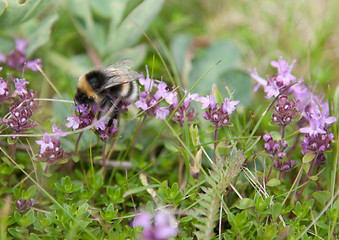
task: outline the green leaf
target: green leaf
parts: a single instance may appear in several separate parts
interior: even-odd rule
[[[321,203],[322,206],[324,206],[329,200],[331,196],[330,197],[330,192],[328,191],[321,191],[313,193],[313,197],[316,198],[314,199]]]
[[[253,200],[249,198],[244,198],[240,200],[239,201],[236,205],[236,207],[240,209],[244,209],[254,206]]]
[[[26,39],[29,41],[29,45],[27,47],[26,51],[26,55],[29,56],[39,47],[46,43],[48,40],[51,32],[51,28],[52,26],[58,18],[58,17],[57,13],[52,13],[45,18],[36,22],[33,26],[29,26],[33,24],[24,24],[22,28],[22,31],[27,33]]]
[[[34,213],[33,209],[30,209],[26,214],[21,217],[21,220],[19,224],[25,228],[26,228],[32,224],[33,224],[33,223],[36,219],[34,215]]]
[[[13,1],[15,0],[5,2],[5,4],[3,0],[1,1],[0,2],[0,29],[3,29],[15,26],[16,25],[25,22],[41,13],[45,8],[49,6],[51,0],[27,0],[22,3],[19,2],[21,1]],[[8,4],[7,8],[5,7],[6,3]]]
[[[186,72],[190,70],[190,63],[186,61],[185,56],[188,50],[192,43],[193,39],[193,37],[187,34],[183,34],[175,37],[174,38],[171,43],[170,48],[171,54],[179,72],[181,72],[188,73]]]
[[[273,219],[276,219],[281,213],[282,204],[277,202],[278,203],[275,203],[272,207],[272,215]]]
[[[202,96],[210,94],[211,89],[213,83],[216,83],[219,90],[224,90],[220,93],[225,97],[229,96],[224,86],[225,79],[220,76],[226,72],[226,71],[240,67],[241,60],[241,56],[239,51],[235,45],[231,41],[225,40],[217,40],[204,50],[204,54],[196,59],[192,63],[192,68],[190,76],[190,87],[214,65],[221,60],[221,61],[213,70],[208,73],[200,83],[196,86],[195,91],[199,93]]]
[[[268,181],[266,185],[270,187],[272,187],[277,186],[281,184],[281,181],[279,179],[275,178],[274,178],[272,179],[271,179]]]
[[[104,18],[110,19],[112,18],[117,24],[121,19],[123,15],[124,11],[124,10],[128,1],[124,0],[99,0],[101,1],[95,0],[89,0],[89,4],[90,4],[92,10],[98,15]]]
[[[0,16],[1,16],[8,6],[8,5],[7,1],[3,0],[0,0]]]
[[[138,41],[142,35],[142,33],[136,25],[137,24],[144,32],[151,22],[161,9],[162,6],[165,1],[163,0],[145,0],[135,8],[126,18],[115,31],[110,32],[108,36],[106,50],[112,52],[122,49],[130,47]]]
[[[7,54],[10,50],[15,48],[15,45],[13,39],[7,36],[3,36],[3,34],[0,39],[0,52],[4,54]],[[1,0],[0,0],[0,4],[1,2]]]
[[[67,176],[62,179],[62,184],[66,193],[71,193],[72,191],[72,187],[71,180],[69,176]]]
[[[142,192],[150,188],[154,188],[161,187],[163,186],[159,184],[155,184],[153,185],[149,185],[136,188],[131,189],[125,192],[123,196],[124,198],[130,195],[136,194],[137,193]]]
[[[215,131],[217,128],[213,125],[208,125],[207,129],[206,127],[206,132],[209,133],[215,132]]]
[[[228,94],[226,94],[226,90],[224,86],[220,87],[223,83],[227,85],[231,92],[234,92],[233,96],[234,100],[239,100],[242,105],[248,106],[254,103],[251,101],[253,92],[252,89],[252,83],[251,78],[248,73],[241,70],[235,69],[231,69],[221,74],[218,79],[220,88],[223,95],[228,97]]]
[[[27,200],[31,198],[34,198],[36,193],[36,187],[37,186],[33,185],[28,188],[26,193],[25,196]]]
[[[13,228],[9,228],[8,231],[14,238],[15,236],[15,239],[24,239],[23,234],[22,236],[22,231],[25,229],[21,229],[21,231],[16,228],[12,227]]]
[[[302,159],[303,163],[308,163],[312,161],[315,157],[316,156],[315,153],[311,152],[312,153],[307,153]]]

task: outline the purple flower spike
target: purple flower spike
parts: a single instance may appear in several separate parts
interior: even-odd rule
[[[7,87],[7,83],[2,80],[2,78],[0,78],[0,95],[5,95]]]
[[[177,235],[178,229],[176,221],[172,215],[169,212],[161,210],[161,211],[157,212],[153,219],[151,214],[147,212],[142,212],[140,215],[136,216],[132,223],[132,227],[136,227],[141,226],[143,230],[142,235],[142,240],[165,240]]]
[[[54,146],[51,140],[52,140],[50,136],[49,136],[47,132],[45,133],[44,134],[44,135],[41,140],[37,141],[38,140],[34,141],[39,145],[41,145],[41,148],[40,153],[43,154],[46,150],[48,148],[53,149]]]
[[[26,85],[30,82],[23,80],[25,79],[21,79],[17,78],[15,80],[15,86],[16,90],[14,91],[12,96],[20,95],[24,95],[28,93],[26,89]]]
[[[72,117],[68,117],[66,118],[68,122],[69,123],[67,123],[64,125],[68,128],[71,128],[72,126],[73,130],[74,130],[78,129],[80,124],[81,124],[81,122],[79,118],[78,118],[73,112]]]
[[[26,54],[26,50],[25,50],[29,42],[27,40],[23,39],[15,39],[15,46],[16,50],[24,55]]]
[[[24,67],[31,70],[36,71],[38,70],[36,66],[37,64],[40,68],[41,66],[41,59],[36,59],[31,61],[27,61],[26,58],[26,48],[28,44],[28,41],[23,39],[15,39],[15,49],[10,51],[7,56],[3,54],[0,53],[0,62],[2,62],[9,66],[9,67],[13,68],[17,70],[22,70]]]
[[[278,61],[272,61],[271,64],[273,67],[277,68],[278,74],[276,78],[276,81],[280,84],[284,86],[288,86],[292,80],[293,81],[296,80],[296,77],[291,74],[291,72],[296,61],[294,59],[291,65],[288,65],[288,63],[280,57]]]
[[[236,108],[235,106],[241,101],[230,101],[230,99],[229,98],[225,98],[225,102],[222,103],[222,110],[223,112],[228,114],[229,116]]]
[[[252,69],[249,70],[250,74],[251,77],[259,83],[255,86],[254,91],[255,92],[257,92],[260,86],[264,86],[263,87],[267,86],[267,84],[268,82],[264,79],[259,76],[255,67],[252,71]]]

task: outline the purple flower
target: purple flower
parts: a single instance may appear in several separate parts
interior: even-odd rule
[[[280,126],[286,126],[293,121],[293,119],[297,117],[298,113],[296,106],[297,105],[293,99],[290,101],[286,95],[282,95],[278,97],[278,102],[274,107],[275,113],[272,114],[272,121],[276,123]]]
[[[238,101],[230,101],[230,99],[229,98],[225,98],[225,102],[221,103],[221,105],[216,103],[214,96],[214,86],[213,86],[211,94],[205,97],[203,97],[197,98],[200,103],[201,101],[202,105],[201,109],[206,109],[206,111],[202,116],[207,120],[208,120],[216,126],[214,127],[221,127],[226,126],[230,124],[229,117],[232,112],[236,109],[235,106],[240,102]]]
[[[162,210],[157,212],[153,219],[151,214],[147,212],[142,212],[140,215],[136,216],[132,223],[132,226],[135,227],[141,226],[143,230],[142,235],[142,240],[165,240],[177,235],[178,229],[176,221],[172,215],[168,212]]]
[[[290,66],[288,63],[280,57],[278,61],[273,61],[272,60],[271,65],[277,69],[278,74],[271,77],[268,76],[268,81],[265,80],[259,76],[255,68],[252,71],[250,68],[250,74],[252,78],[258,82],[258,86],[255,86],[254,91],[256,92],[260,86],[264,86],[264,92],[267,93],[266,98],[271,98],[272,96],[276,97],[277,96],[285,89],[290,85],[292,81],[296,80],[296,77],[291,74],[292,69],[295,63],[295,59]]]
[[[94,122],[94,127],[96,130],[100,130],[99,129],[103,131],[106,129],[105,123],[109,122],[108,121],[108,119],[103,119],[99,121],[100,120],[95,119]]]
[[[7,87],[7,83],[5,81],[4,82],[2,78],[0,78],[0,95],[4,95],[6,92]]]
[[[66,136],[66,135],[62,129],[61,130],[61,126],[59,127],[58,127],[54,124],[53,123],[52,128],[53,133],[59,133],[59,135],[55,136],[53,136],[53,141],[59,141],[60,137]]]
[[[309,119],[310,127],[300,128],[300,132],[303,133],[309,134],[311,136],[315,136],[319,134],[326,134],[325,127],[330,125],[331,124],[336,121],[336,118],[335,117],[331,117],[325,118],[327,117],[323,114],[318,114],[320,115],[313,114],[311,117],[311,119]]]
[[[296,80],[296,77],[291,74],[291,72],[296,61],[295,58],[290,66],[288,63],[280,57],[278,61],[272,61],[271,64],[273,67],[277,68],[278,73],[276,79],[277,83],[279,84],[279,83],[284,86],[288,86],[292,80],[293,81]]]
[[[13,92],[12,96],[20,95],[24,95],[28,93],[26,89],[26,85],[30,82],[23,80],[25,79],[16,78],[15,81],[15,86],[16,90]]]
[[[39,153],[36,157],[41,160],[50,164],[54,164],[55,163],[59,160],[64,159],[66,156],[60,144],[60,136],[51,138],[48,134],[49,133],[45,133],[41,140],[35,142],[39,145],[41,145],[41,149]],[[54,130],[52,131],[58,132],[62,131],[54,126]]]
[[[192,100],[197,101],[195,100],[199,99],[199,95],[196,93],[192,93],[194,94],[189,93],[187,94],[187,91],[188,90],[184,90],[184,94],[187,95],[185,99],[184,100],[182,104],[187,108],[188,108]]]
[[[272,97],[273,96],[275,97],[279,95],[280,91],[279,87],[277,85],[274,81],[269,81],[267,86],[264,87],[264,92],[268,94],[265,97],[268,99]]]
[[[165,98],[165,100],[168,104],[177,106],[179,102],[177,96],[177,92],[173,91],[169,92]]]
[[[93,121],[97,135],[103,140],[105,141],[115,136],[115,135],[118,130],[117,126],[116,128],[117,123],[115,119],[109,119],[111,120],[105,119],[99,119],[101,120],[94,119]],[[108,124],[104,124],[107,122],[108,122]],[[102,121],[99,123],[97,122]]]
[[[138,108],[140,108],[145,111],[149,108],[148,107],[147,102],[146,102],[148,95],[146,92],[142,92],[139,94],[139,98],[136,102],[135,100],[135,106]]]
[[[168,94],[167,84],[162,81],[160,81],[157,86],[158,88],[157,92],[154,94],[154,98],[157,100],[160,100],[161,98],[165,98]]]
[[[23,39],[15,39],[15,46],[16,50],[24,55],[26,54],[26,50],[25,50],[27,46],[30,43],[27,40]]]
[[[35,95],[31,90],[27,94],[21,95],[14,99],[14,104],[10,105],[11,118],[2,118],[0,123],[4,124],[10,129],[15,131],[15,133],[22,133],[31,128],[35,126],[34,122],[31,118],[38,107],[38,102],[34,101]],[[17,138],[13,137],[13,140]]]
[[[169,112],[168,107],[159,107],[155,110],[156,118],[156,119],[160,119],[165,120],[167,116],[168,116],[170,111]]]
[[[222,110],[223,112],[228,114],[229,116],[236,108],[235,106],[241,101],[230,101],[230,99],[229,98],[225,98],[225,102],[222,103]]]
[[[28,201],[24,199],[20,198],[17,202],[16,204],[16,208],[20,211],[26,211],[28,210],[34,205],[35,201],[33,198],[29,199]]]
[[[32,70],[33,71],[38,71],[37,65],[38,66],[41,68],[42,66],[41,60],[42,59],[38,58],[36,59],[35,59],[31,61],[27,61],[25,67]]]
[[[8,65],[8,66],[17,70],[22,70],[24,67],[30,69],[34,71],[38,70],[36,66],[34,65],[36,64],[41,67],[41,59],[36,59],[31,61],[27,61],[25,57],[26,57],[26,48],[28,44],[28,41],[23,39],[15,39],[15,49],[10,51],[7,56],[3,54],[0,54],[0,62],[2,62]]]
[[[79,126],[81,123],[80,119],[79,119],[73,112],[72,117],[68,117],[66,118],[68,122],[67,124],[66,122],[65,126],[68,128],[71,128],[72,126],[73,130],[77,130],[75,129],[79,128]]]
[[[41,140],[37,141],[38,140],[34,141],[39,145],[41,145],[40,154],[43,154],[46,150],[48,148],[53,149],[54,145],[51,138],[48,134],[49,133],[45,132],[44,135]]]
[[[154,85],[155,86],[157,85],[155,84],[153,79],[150,79],[147,65],[146,66],[146,74],[147,72],[146,78],[143,76],[140,77],[139,80],[140,85],[144,86],[145,91],[147,92],[151,92]]]
[[[211,94],[206,96],[207,97],[199,97],[196,99],[197,101],[202,103],[201,109],[205,109],[209,107],[209,108],[213,109],[217,107],[217,103],[216,102],[213,94],[214,92],[214,84],[212,88]]]
[[[255,92],[257,92],[260,86],[265,86],[263,87],[267,86],[267,81],[259,76],[255,67],[252,71],[252,69],[249,69],[250,75],[252,78],[258,82],[258,85],[255,86],[254,91]]]

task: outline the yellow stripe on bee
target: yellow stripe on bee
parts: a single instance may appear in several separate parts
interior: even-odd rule
[[[89,97],[94,99],[94,101],[99,102],[101,101],[100,97],[93,91],[92,87],[91,87],[86,79],[85,75],[84,75],[80,77],[78,83],[78,87],[80,90],[81,91]]]

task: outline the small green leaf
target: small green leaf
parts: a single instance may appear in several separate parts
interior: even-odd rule
[[[254,206],[253,200],[249,198],[244,198],[240,200],[239,201],[236,205],[236,207],[240,209],[244,209]]]
[[[330,192],[328,191],[320,191],[318,192],[313,193],[313,196],[315,199],[316,200],[322,204],[323,207],[329,200],[330,198]]]
[[[267,182],[266,186],[267,185],[269,187],[273,187],[277,186],[281,184],[281,181],[279,179],[275,178],[271,179]]]
[[[278,203],[275,203],[272,207],[272,215],[273,219],[276,219],[281,213],[282,204],[277,202]]]
[[[37,186],[33,185],[28,188],[25,196],[27,199],[34,198],[36,193],[36,187]]]
[[[318,176],[310,176],[309,179],[313,181],[317,181],[318,180]]]
[[[215,131],[217,128],[213,125],[209,125],[206,130],[207,133],[215,132]]]
[[[309,153],[307,153],[302,159],[303,163],[308,163],[312,161],[315,157],[316,156],[315,153],[311,152]]]
[[[125,192],[123,196],[125,199],[128,196],[141,192],[142,192],[150,188],[156,188],[161,187],[163,186],[159,184],[155,184],[153,185],[149,185],[136,188],[131,189]]]

